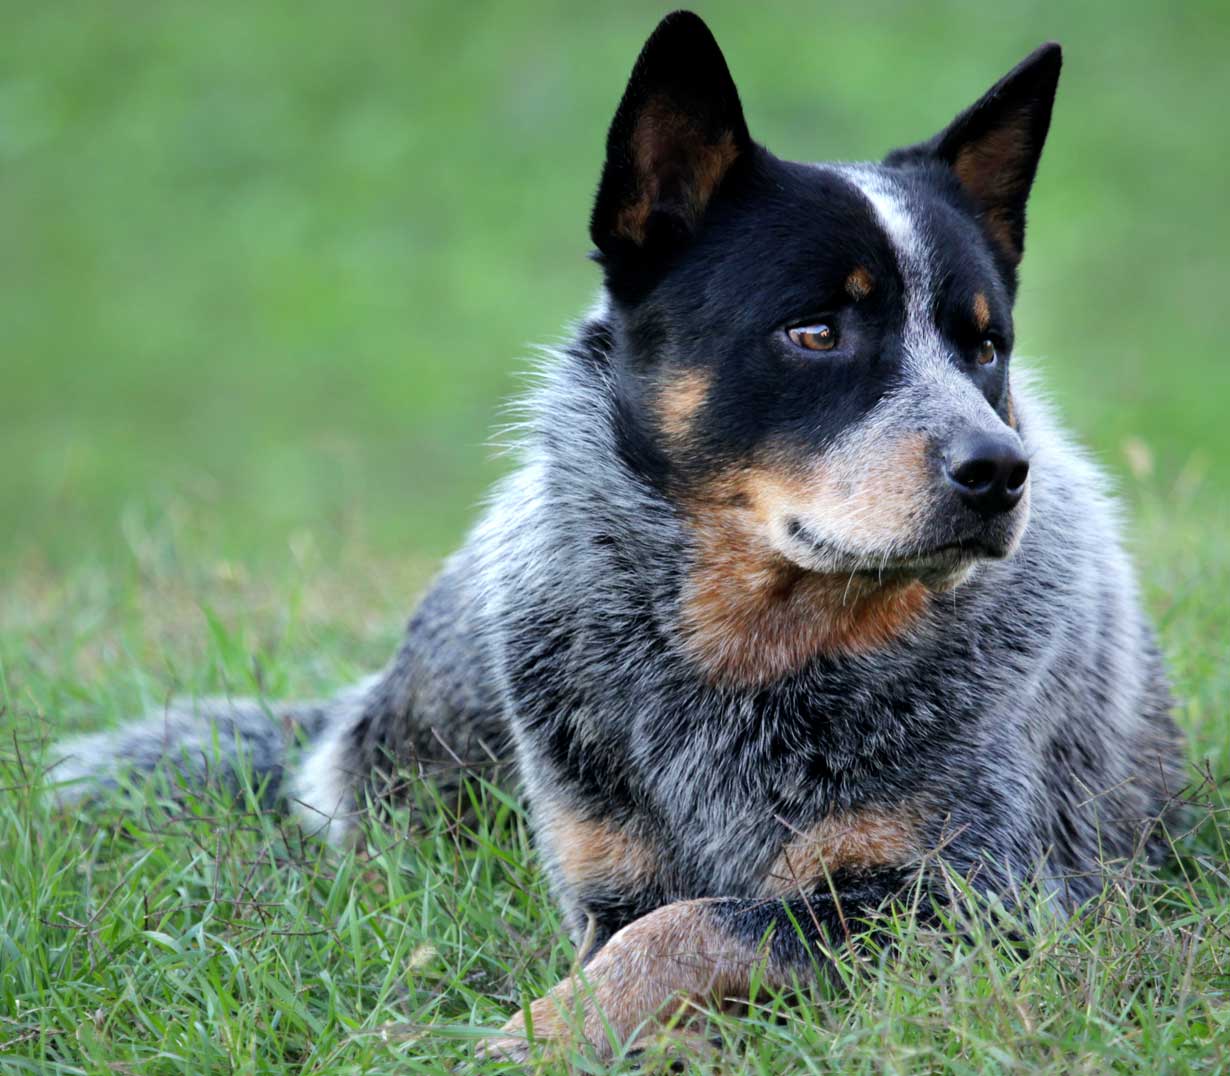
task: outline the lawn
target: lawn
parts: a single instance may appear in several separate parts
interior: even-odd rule
[[[171,809],[151,797],[72,813],[56,809],[39,778],[49,741],[68,731],[103,727],[183,693],[327,693],[386,660],[416,595],[469,523],[484,489],[508,464],[488,443],[537,343],[555,341],[595,292],[585,226],[605,128],[638,46],[663,9],[650,5],[376,3],[0,3],[0,452],[0,729],[0,1072],[445,1072],[470,1056],[475,1036],[568,971],[571,959],[516,803],[480,788],[477,821],[427,801],[345,855],[305,840],[278,817],[201,798]],[[707,4],[702,8],[725,47],[755,136],[785,156],[863,158],[930,133],[1043,38],[1061,39],[1068,52],[1052,136],[1038,181],[1018,313],[1018,352],[1035,358],[1065,415],[1119,482],[1148,605],[1159,625],[1191,744],[1195,809],[1172,866],[1132,887],[1115,878],[1104,901],[1062,931],[1046,925],[1026,949],[995,943],[999,927],[923,934],[904,921],[905,957],[842,967],[843,988],[819,988],[809,1005],[765,998],[746,1018],[714,1017],[720,1052],[689,1062],[696,1072],[1221,1072],[1230,1068],[1230,543],[1230,366],[1225,356],[1230,7],[1122,4]]]

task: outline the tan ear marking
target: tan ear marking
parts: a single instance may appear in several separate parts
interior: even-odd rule
[[[648,219],[661,198],[682,197],[692,224],[699,220],[718,185],[739,154],[733,133],[727,130],[716,143],[706,142],[704,134],[664,98],[655,98],[646,105],[639,116],[629,147],[637,178],[637,197],[620,209],[615,221],[615,233],[638,244],[645,242]],[[663,190],[665,180],[679,189]]]
[[[1028,156],[1029,146],[1024,127],[1028,120],[1028,116],[1020,115],[1015,122],[991,131],[976,141],[963,146],[953,163],[953,169],[962,185],[983,202],[992,204],[1012,195],[1019,182],[1016,169],[1006,169],[1002,166]]]
[[[1009,125],[990,132],[979,140],[963,147],[951,166],[962,185],[983,208],[983,223],[990,235],[1014,264],[1020,261],[1021,254],[1011,215],[1005,208],[1019,183],[1018,170],[1007,166],[1028,156],[1028,143],[1022,125],[1028,117],[1022,116],[1018,125]]]

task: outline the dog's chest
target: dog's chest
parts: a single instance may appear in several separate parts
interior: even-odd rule
[[[675,673],[628,662],[606,663],[602,674],[562,660],[569,647],[539,645],[529,654],[535,661],[510,662],[522,763],[543,849],[574,931],[584,929],[585,915],[606,912],[613,923],[668,901],[713,896],[774,896],[817,886],[833,871],[902,862],[915,854],[922,809],[913,793],[925,785],[930,755],[944,747],[934,732],[941,699],[917,677],[834,676],[789,690],[740,695],[700,689]]]
[[[828,872],[895,864],[911,857],[921,825],[919,805],[880,779],[863,775],[851,785],[802,751],[787,757],[768,747],[762,751],[742,750],[726,756],[712,743],[706,748],[684,748],[652,775],[644,831],[653,835],[662,875],[678,898],[718,895],[772,896],[814,887]]]
[[[681,899],[716,895],[743,896],[773,895],[814,883],[828,871],[902,862],[917,844],[920,806],[900,789],[914,786],[908,753],[878,745],[876,735],[823,721],[823,717],[751,702],[723,712],[685,715],[674,722],[668,714],[633,722],[620,751],[607,747],[606,766],[619,772],[619,784],[590,792],[640,850],[636,859],[660,890],[660,899]],[[875,723],[882,728],[890,718],[878,717]],[[620,761],[611,767],[612,752]]]

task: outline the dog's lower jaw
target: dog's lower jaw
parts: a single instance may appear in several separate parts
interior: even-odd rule
[[[970,560],[954,568],[932,573],[924,572],[919,575],[919,580],[930,592],[938,594],[948,593],[955,590],[969,581],[979,568],[979,560]]]
[[[810,573],[846,577],[855,575],[874,580],[920,581],[930,590],[949,591],[967,580],[980,562],[1010,559],[1021,547],[1030,520],[1032,483],[1027,483],[1018,506],[991,519],[981,519],[963,508],[947,514],[937,508],[928,514],[927,522],[913,525],[908,532],[880,536],[881,540],[869,546],[850,543],[828,529],[823,522],[799,513],[773,517],[763,529],[764,541],[779,557]]]

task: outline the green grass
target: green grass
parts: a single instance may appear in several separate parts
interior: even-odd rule
[[[386,659],[413,600],[503,464],[483,445],[533,342],[555,339],[595,290],[584,227],[603,131],[637,47],[661,9],[653,5],[293,3],[0,3],[0,453],[0,729],[0,1072],[440,1072],[469,1056],[474,1036],[568,971],[571,958],[516,806],[492,795],[470,830],[437,805],[373,834],[363,853],[334,854],[266,817],[202,799],[170,811],[151,801],[70,814],[54,809],[38,777],[43,745],[69,730],[101,727],[185,693],[317,694],[337,687]],[[1043,37],[1062,39],[1069,58],[1035,200],[1018,317],[1019,350],[1036,356],[1072,424],[1121,482],[1147,601],[1162,631],[1194,760],[1209,778],[1174,865],[1018,952],[981,933],[957,942],[903,925],[905,959],[864,968],[802,1007],[771,999],[745,1019],[714,1018],[724,1051],[695,1068],[739,1072],[1221,1072],[1230,1064],[1230,820],[1220,788],[1230,776],[1230,545],[1230,365],[1224,359],[1223,297],[1230,288],[1230,216],[1224,212],[1230,11],[1224,4],[1153,5],[774,5],[704,5],[739,80],[753,133],[784,155],[864,157],[932,131]]]

